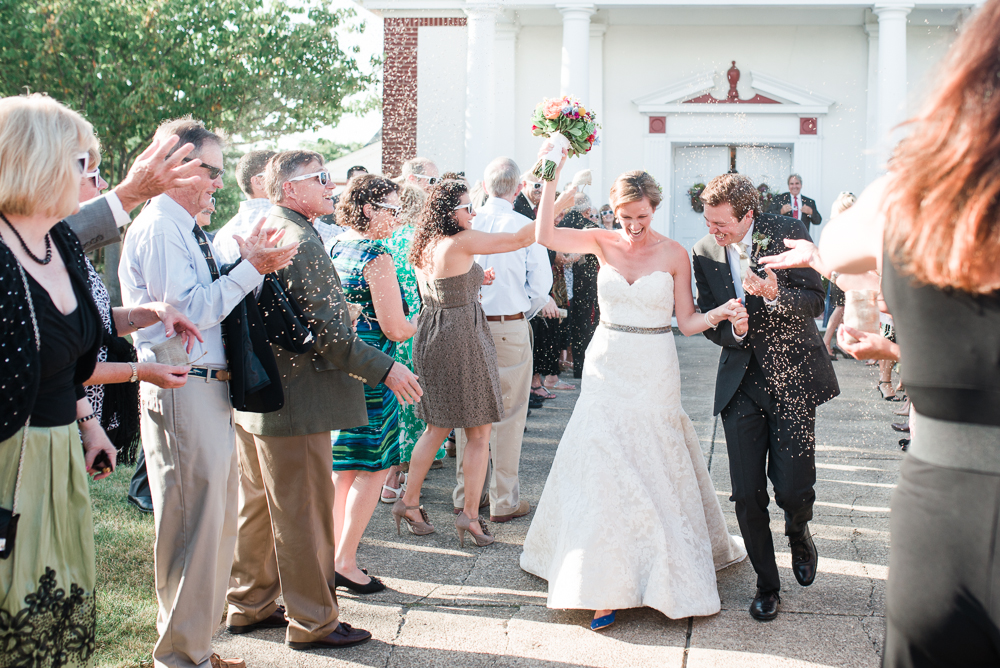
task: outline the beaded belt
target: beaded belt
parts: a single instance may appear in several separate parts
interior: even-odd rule
[[[600,325],[610,330],[632,333],[643,334],[662,334],[671,333],[672,327],[669,325],[662,327],[639,327],[614,324],[601,320]]]

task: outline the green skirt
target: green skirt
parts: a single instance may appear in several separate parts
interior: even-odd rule
[[[399,407],[399,436],[400,462],[409,462],[416,442],[426,429],[426,423],[415,416],[415,404],[406,404]],[[409,369],[413,371],[412,352],[413,339],[411,338],[396,345],[395,360],[404,365]],[[435,459],[443,459],[447,453],[442,445],[436,454]]]
[[[13,554],[0,562],[0,666],[27,666],[38,667],[85,666],[94,652],[96,613],[94,596],[96,577],[94,529],[83,450],[76,423],[66,426],[47,428],[29,428],[25,450],[18,512],[20,516]],[[23,430],[0,444],[0,507],[12,508]]]

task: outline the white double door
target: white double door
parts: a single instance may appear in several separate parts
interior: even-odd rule
[[[733,151],[735,151],[735,167],[737,172],[750,178],[756,187],[765,182],[774,192],[783,192],[792,165],[792,152],[790,147],[778,146],[740,146],[703,145],[699,146],[678,146],[673,148],[673,164],[672,207],[669,235],[689,251],[697,241],[708,233],[702,213],[694,212],[688,190],[697,183],[707,184],[713,177],[729,172],[733,165]]]

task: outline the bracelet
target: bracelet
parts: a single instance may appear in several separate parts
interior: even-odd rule
[[[131,317],[132,311],[133,311],[135,307],[131,307],[128,312],[127,317],[128,324],[132,327],[136,327],[135,323],[132,321]]]
[[[92,413],[82,418],[77,419],[77,424],[82,424],[92,419],[96,418],[96,412],[92,412]]]
[[[709,328],[714,330],[718,327],[718,323],[714,324],[712,322],[710,318],[708,313],[704,313],[706,314],[703,314],[704,319]]]
[[[836,281],[840,274],[836,271],[832,271],[829,280],[832,285],[836,286]]]
[[[129,381],[131,383],[135,383],[138,381],[137,364],[130,361],[126,363],[130,366],[132,372]]]

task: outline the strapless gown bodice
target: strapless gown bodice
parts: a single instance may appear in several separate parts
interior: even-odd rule
[[[615,269],[609,265],[603,265],[598,274],[598,299],[600,307],[601,320],[616,325],[650,328],[666,327],[671,324],[674,300],[674,285],[672,276],[669,272],[657,271],[641,277],[631,284]]]

